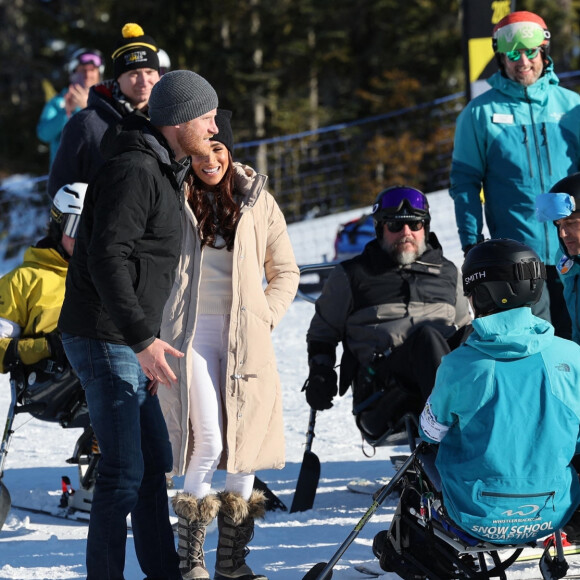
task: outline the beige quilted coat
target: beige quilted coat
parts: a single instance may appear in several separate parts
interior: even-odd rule
[[[282,318],[294,298],[298,286],[299,274],[283,215],[272,195],[263,188],[267,178],[249,167],[236,163],[236,188],[245,195],[233,250],[233,301],[230,319],[230,331],[227,358],[227,382],[221,386],[224,412],[224,448],[219,467],[233,473],[283,467],[285,460],[281,389],[270,332]],[[168,388],[161,386],[159,396],[168,428],[173,451],[173,474],[181,475],[185,472],[194,442],[189,422],[189,393],[186,379],[191,361],[192,342],[195,330],[200,268],[203,258],[196,227],[196,219],[188,204],[184,205],[182,250],[174,287],[165,308],[160,337],[186,354],[182,359],[167,357],[178,377],[179,385]]]

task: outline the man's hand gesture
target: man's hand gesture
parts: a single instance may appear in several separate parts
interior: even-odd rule
[[[160,339],[156,338],[149,346],[137,354],[137,357],[145,374],[151,381],[148,388],[152,395],[156,395],[159,383],[163,384],[170,387],[172,383],[177,383],[177,377],[167,362],[166,357],[166,353],[181,359],[184,354]]]

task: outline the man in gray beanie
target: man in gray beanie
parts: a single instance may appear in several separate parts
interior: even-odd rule
[[[175,71],[165,74],[155,86],[150,98],[151,122],[142,114],[131,115],[105,133],[101,146],[108,159],[88,187],[76,241],[75,251],[69,266],[64,303],[58,325],[68,359],[85,389],[91,422],[102,453],[93,497],[86,552],[87,580],[119,580],[123,578],[127,530],[126,515],[131,514],[137,559],[147,579],[181,580],[169,514],[165,474],[172,470],[172,455],[167,430],[156,394],[160,384],[169,385],[177,379],[166,360],[166,353],[180,358],[183,354],[158,338],[163,308],[172,287],[181,245],[182,184],[190,165],[190,155],[209,153],[209,139],[218,132],[215,121],[218,98],[209,82],[190,71]]]
[[[210,115],[214,120],[217,109],[218,98],[214,89],[203,77],[191,71],[183,70],[167,72],[153,88],[149,103],[149,114],[151,123],[159,128],[168,137],[170,127],[179,127],[183,129],[188,123],[200,130],[182,131],[177,138],[178,144],[183,147],[187,155],[202,155],[210,153],[209,140],[219,131],[213,120],[213,132],[209,134],[203,130],[203,124],[207,121],[206,116]]]

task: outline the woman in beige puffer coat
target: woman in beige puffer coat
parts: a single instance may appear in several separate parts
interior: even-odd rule
[[[219,533],[215,578],[259,579],[245,563],[246,547],[253,532],[253,520],[264,512],[264,497],[252,491],[255,470],[284,467],[284,445],[281,388],[270,334],[289,307],[297,290],[299,275],[283,215],[273,197],[264,188],[266,178],[247,166],[232,162],[233,137],[228,112],[220,109],[216,118],[219,134],[212,138],[212,151],[208,157],[194,157],[185,206],[182,251],[174,288],[165,309],[161,333],[163,339],[186,355],[172,363],[179,382],[177,386],[159,393],[173,449],[175,474],[185,474],[184,489],[174,500],[174,508],[178,516],[182,577],[188,579],[209,579],[203,556],[204,529],[217,513]],[[217,468],[226,470],[225,491],[211,494],[211,478]]]

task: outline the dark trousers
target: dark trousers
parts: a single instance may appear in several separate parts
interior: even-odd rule
[[[375,389],[382,389],[383,393],[375,398],[373,403],[357,414],[357,426],[371,437],[377,438],[390,429],[406,413],[420,414],[434,385],[436,372],[444,355],[460,344],[471,327],[462,328],[448,340],[433,326],[425,325],[414,331],[403,344],[392,351],[385,361],[381,369],[382,376],[376,378]],[[365,371],[361,370],[355,382],[354,393],[355,409],[364,405],[363,400],[374,394],[368,392],[360,396],[363,385]]]
[[[172,469],[172,452],[166,426],[157,396],[152,396],[147,389],[148,380],[142,370],[134,352],[127,346],[63,334],[63,344],[67,355],[85,390],[91,422],[98,441],[101,454],[91,510],[86,552],[87,580],[123,580],[127,531],[127,515],[131,514],[135,549],[140,566],[147,580],[177,580],[181,577],[173,532],[170,521],[165,473]]]
[[[438,330],[431,326],[425,325],[414,331],[401,346],[394,349],[387,360],[387,367],[389,374],[397,380],[403,388],[420,396],[424,405],[434,385],[436,372],[444,355],[449,353],[451,349],[448,342]]]

